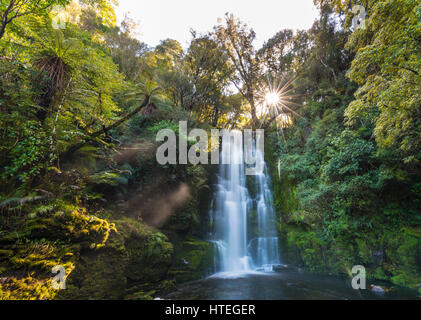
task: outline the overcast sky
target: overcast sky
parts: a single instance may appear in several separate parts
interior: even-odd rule
[[[307,29],[311,27],[318,14],[312,0],[119,0],[120,4],[116,10],[118,17],[118,21],[121,21],[125,13],[130,12],[130,16],[139,23],[138,39],[154,47],[163,39],[170,38],[178,40],[183,47],[187,47],[191,38],[189,30],[193,29],[203,33],[211,30],[217,23],[218,18],[222,18],[226,12],[232,13],[251,26],[257,34],[256,44],[258,48],[267,40],[283,28],[300,29]]]

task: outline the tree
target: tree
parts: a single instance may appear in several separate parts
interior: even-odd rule
[[[291,77],[307,59],[309,55],[310,43],[310,39],[309,34],[305,31],[299,31],[295,34],[291,29],[285,29],[280,31],[268,40],[258,52],[259,59],[262,63],[266,72],[274,75],[289,74]]]
[[[261,66],[255,49],[252,44],[255,38],[255,32],[246,25],[237,19],[231,14],[226,14],[225,19],[225,26],[221,25],[216,26],[214,32],[217,40],[229,58],[235,70],[231,79],[232,82],[241,94],[250,105],[252,121],[255,125],[257,123],[256,102],[256,96],[261,78]]]
[[[198,36],[193,32],[193,39],[187,52],[184,61],[185,68],[193,88],[191,94],[187,97],[186,106],[187,110],[194,110],[201,114],[201,109],[211,106],[214,111],[213,119],[211,122],[216,123],[219,111],[218,108],[222,103],[224,91],[228,84],[228,79],[231,73],[231,70],[228,65],[228,58],[223,51],[221,51],[216,42],[212,39],[210,35]]]
[[[224,94],[229,82],[229,76],[233,73],[229,65],[227,56],[210,34],[198,36],[196,32],[192,31],[193,38],[188,49],[185,53],[177,42],[168,39],[162,42],[155,50],[156,60],[157,60],[155,72],[157,80],[160,85],[171,99],[174,105],[179,106],[188,111],[196,113],[197,117],[202,120],[206,118],[211,123],[216,124],[221,113],[224,108]]]
[[[135,30],[137,26],[131,18],[126,15],[120,26],[113,27],[110,31],[105,34],[105,38],[106,46],[110,49],[114,62],[119,65],[119,71],[125,75],[126,79],[136,83],[144,73],[148,67],[146,63],[145,58],[150,50],[148,46],[135,38]]]
[[[421,158],[421,98],[420,94],[421,80],[421,31],[419,22],[421,18],[421,4],[415,0],[406,0],[402,1],[393,0],[389,1],[368,1],[367,6],[368,15],[366,22],[366,28],[355,30],[349,39],[347,47],[357,53],[348,74],[350,78],[361,86],[356,93],[356,100],[351,103],[345,114],[348,120],[348,124],[353,125],[361,121],[373,121],[375,125],[374,134],[379,145],[384,148],[398,148],[403,156],[404,161],[413,165],[419,165]],[[353,13],[348,11],[348,19],[352,17]]]
[[[37,15],[44,14],[47,9],[55,5],[66,5],[70,0],[10,0],[8,1],[2,1],[0,4],[1,21],[0,30],[0,39],[4,36],[6,29],[7,25],[11,23],[16,19],[24,16],[33,15]]]
[[[271,73],[277,74],[281,74],[291,63],[294,56],[292,45],[294,35],[292,30],[287,29],[279,32],[265,43],[258,53],[260,58],[267,69]]]

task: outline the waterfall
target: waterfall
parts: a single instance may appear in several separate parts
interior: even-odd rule
[[[264,171],[256,175],[258,190],[256,199],[257,205],[258,232],[255,255],[255,264],[267,270],[273,266],[280,264],[279,249],[279,242],[275,225],[275,215],[273,203],[273,195],[270,186],[270,178],[267,172],[267,167],[265,163],[264,167]],[[259,150],[256,150],[257,160],[264,162],[263,156]]]
[[[266,166],[262,166],[264,171],[254,176],[248,176],[249,181],[246,181],[244,158],[244,151],[242,135],[241,131],[231,131],[231,139],[223,139],[219,169],[211,213],[212,236],[215,250],[215,271],[234,274],[246,273],[258,270],[272,270],[272,266],[280,263],[278,239],[275,224],[275,217],[273,203],[273,195],[270,188],[270,182]],[[260,150],[254,149],[252,151],[258,161],[264,162],[264,157]],[[255,185],[253,192],[248,192],[247,183]]]

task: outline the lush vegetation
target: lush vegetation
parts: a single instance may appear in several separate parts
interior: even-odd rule
[[[367,15],[366,28],[347,31],[353,14],[349,10],[353,1],[329,3],[321,3],[321,18],[308,33],[315,45],[306,52],[306,58],[296,82],[296,89],[306,97],[300,112],[304,119],[299,119],[294,127],[285,130],[286,140],[274,153],[272,162],[275,172],[279,162],[280,183],[275,185],[278,207],[281,212],[280,230],[284,233],[290,251],[285,254],[295,261],[314,271],[336,273],[349,273],[354,264],[366,265],[368,277],[392,281],[399,285],[418,287],[421,279],[420,266],[421,259],[420,164],[420,72],[421,68],[420,35],[420,5],[415,1],[366,1]],[[343,19],[334,18],[339,14]]]
[[[2,0],[0,7],[0,187],[0,299],[66,299],[70,298],[149,299],[173,290],[176,282],[200,278],[212,267],[212,247],[205,241],[212,168],[204,165],[158,165],[155,159],[156,133],[163,128],[177,129],[179,120],[187,121],[190,128],[262,127],[266,129],[267,159],[271,164],[280,233],[284,236],[284,257],[315,272],[348,273],[354,264],[365,265],[371,278],[388,280],[400,285],[416,287],[421,283],[421,183],[420,179],[421,105],[421,6],[417,0],[362,1],[367,10],[366,28],[354,30],[351,26],[353,1],[318,1],[320,17],[309,31],[280,30],[258,50],[253,46],[255,34],[251,28],[231,15],[207,34],[192,32],[190,45],[184,49],[176,40],[166,39],[153,49],[135,37],[135,23],[128,17],[117,27],[112,0],[62,1]],[[273,81],[286,87],[281,116],[261,110],[262,94]],[[51,267],[64,265],[68,278],[66,291],[51,290]],[[66,28],[56,27],[57,5],[65,6]]]

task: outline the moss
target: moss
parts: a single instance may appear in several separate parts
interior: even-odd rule
[[[283,257],[290,263],[301,266],[312,272],[335,274],[351,274],[352,265],[362,265],[366,267],[368,279],[385,280],[399,286],[414,288],[421,282],[421,273],[417,262],[421,253],[421,244],[419,231],[407,230],[385,230],[381,229],[374,233],[363,234],[360,238],[337,237],[334,242],[325,242],[316,231],[294,224],[284,224],[282,229],[284,237],[283,246]]]
[[[78,262],[75,271],[69,279],[69,286],[67,291],[60,294],[61,299],[138,299],[149,299],[154,294],[159,292],[170,284],[166,282],[172,258],[172,246],[168,241],[165,235],[150,228],[140,222],[126,218],[115,222],[116,226],[116,232],[112,232],[105,246],[95,250],[91,250],[83,254]]]
[[[177,209],[167,222],[164,228],[170,230],[180,233],[184,233],[186,234],[194,232],[194,230],[200,229],[200,220],[197,212],[198,210],[198,203],[196,199],[192,197],[190,197],[186,204],[181,207],[182,208]]]
[[[162,281],[157,287],[157,292],[160,294],[167,294],[176,290],[176,285],[174,280],[164,280],[166,281]]]
[[[165,278],[171,263],[172,253],[173,249],[172,244],[168,242],[166,237],[160,233],[156,233],[149,238],[143,243],[129,238],[126,243],[126,248],[130,257],[130,262],[127,266],[125,271],[128,278],[129,278],[133,281],[159,281]]]
[[[10,234],[6,234],[0,238],[0,263],[2,272],[4,271],[1,293],[2,298],[27,299],[121,299],[127,296],[127,290],[131,287],[142,286],[139,290],[130,292],[134,298],[148,298],[155,294],[173,289],[173,284],[168,272],[172,262],[173,247],[165,235],[147,226],[141,222],[128,218],[112,222],[88,214],[86,209],[60,203],[55,209],[55,213],[48,217],[42,216],[31,219],[24,227],[25,236]],[[55,291],[51,289],[51,268],[57,265],[65,267],[67,275],[66,290]]]
[[[200,279],[203,275],[197,272],[186,271],[178,270],[171,270],[170,273],[173,278],[174,276],[175,281],[178,283],[182,283]]]
[[[88,214],[86,209],[71,205],[60,203],[55,206],[55,213],[42,216],[29,220],[27,224],[23,226],[25,237],[11,233],[3,235],[0,239],[0,263],[6,281],[2,286],[2,297],[43,299],[58,298],[112,299],[123,297],[128,283],[128,269],[133,269],[144,266],[143,270],[155,268],[154,272],[159,273],[159,279],[164,278],[171,258],[171,245],[166,241],[165,236],[148,228],[143,224],[129,219],[118,222],[121,232],[117,231],[114,223]],[[67,279],[67,289],[59,292],[50,292],[51,268],[57,265],[61,265],[66,269]],[[140,262],[136,257],[136,249],[153,253]],[[159,272],[157,265],[162,268],[166,262],[166,268]],[[139,242],[137,248],[133,243]],[[156,258],[162,255],[162,259]]]
[[[142,295],[145,293],[147,293],[154,296],[163,295],[176,290],[175,281],[173,280],[164,280],[159,282],[149,282],[141,283],[133,285],[126,290],[126,294],[124,299],[130,299],[134,295]]]
[[[0,300],[46,300],[53,299],[56,295],[58,291],[52,289],[51,282],[51,278],[45,278],[33,277],[33,275],[29,275],[21,278],[8,278],[1,283],[0,284]]]
[[[383,280],[388,280],[388,278],[386,274],[385,273],[384,269],[381,267],[377,267],[372,274],[370,273],[367,275],[368,277],[369,278]]]
[[[179,249],[175,254],[174,259],[174,266],[171,270],[171,273],[175,278],[177,282],[184,282],[201,278],[212,272],[213,260],[213,247],[211,243],[190,237],[184,241]]]
[[[277,226],[281,236],[281,253],[284,262],[303,267],[310,271],[321,273],[351,275],[352,266],[361,265],[366,266],[367,278],[385,280],[401,286],[414,287],[421,283],[421,228],[408,228],[409,222],[400,218],[389,221],[385,218],[374,220],[371,215],[359,216],[352,216],[347,213],[345,222],[337,220],[337,224],[344,223],[345,227],[341,233],[334,229],[336,221],[328,221],[324,219],[329,216],[328,211],[319,217],[312,212],[307,212],[301,208],[300,195],[297,191],[297,180],[286,172],[281,171],[279,178],[277,167],[277,157],[274,153],[272,145],[268,143],[266,155],[273,183],[274,197],[277,215]],[[353,224],[361,227],[348,230]]]
[[[421,281],[421,272],[419,267],[417,267],[417,257],[420,253],[421,249],[421,234],[408,229],[406,229],[401,232],[394,235],[394,237],[389,236],[388,240],[386,252],[389,259],[393,262],[392,266],[389,266],[389,270],[392,275],[391,280],[394,284],[404,286],[415,288]]]
[[[13,255],[13,250],[0,249],[0,259],[9,257]]]
[[[125,296],[124,299],[129,300],[152,300],[155,298],[153,297],[156,293],[156,291],[155,290],[151,290],[153,291],[145,292],[141,291],[128,295]]]
[[[72,273],[81,250],[101,248],[105,243],[111,231],[114,230],[114,225],[105,220],[88,215],[85,209],[61,203],[57,203],[55,207],[55,213],[46,215],[29,220],[25,225],[21,226],[22,233],[11,232],[1,237],[0,244],[0,250],[7,254],[7,259],[1,259],[1,267],[7,270],[2,274],[6,280],[2,285],[2,297],[9,299],[53,299],[59,293],[51,288],[52,268],[58,265],[65,267],[67,277]]]
[[[98,250],[92,250],[81,255],[75,270],[68,279],[68,285],[67,289],[60,292],[59,299],[120,299],[125,291],[127,283],[127,280],[124,274],[124,269],[129,258],[123,253],[113,248],[109,248],[105,247]]]
[[[105,219],[102,219],[92,215],[89,215],[85,208],[59,203],[55,208],[55,212],[52,217],[31,219],[27,224],[24,230],[25,235],[30,238],[43,239],[51,239],[65,241],[70,239],[74,242],[82,243],[85,247],[98,248],[105,244],[111,231],[116,229],[114,224]],[[2,241],[7,241],[4,237]]]

